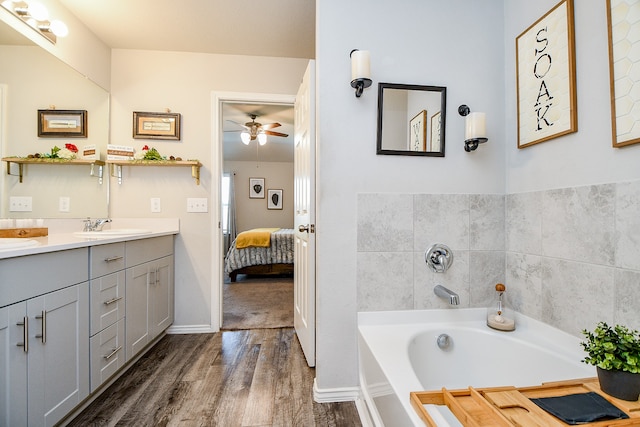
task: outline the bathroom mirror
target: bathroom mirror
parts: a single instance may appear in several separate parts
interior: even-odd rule
[[[49,153],[54,146],[64,147],[67,142],[73,144],[80,150],[87,145],[95,145],[104,159],[109,138],[109,93],[87,78],[4,23],[0,21],[0,102],[0,157],[26,156],[37,153]],[[19,176],[7,175],[7,162],[0,162],[0,218],[63,218],[108,217],[108,202],[109,180],[106,167],[101,185],[97,177],[89,175],[92,168],[88,165],[26,164],[23,168],[23,182],[19,183]],[[38,110],[54,108],[60,110],[87,110],[87,137],[38,137]],[[32,210],[28,212],[10,211],[9,202],[11,197],[27,196],[32,198]],[[11,164],[11,172],[18,174],[18,165]]]
[[[377,154],[442,157],[445,155],[445,126],[446,104],[446,87],[387,83],[379,83],[378,94],[377,149]]]

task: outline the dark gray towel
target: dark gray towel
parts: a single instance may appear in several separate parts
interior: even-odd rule
[[[593,392],[588,393],[574,394],[563,396],[531,399],[536,405],[570,425],[576,425],[600,420],[623,419],[629,418],[625,413],[597,393]]]

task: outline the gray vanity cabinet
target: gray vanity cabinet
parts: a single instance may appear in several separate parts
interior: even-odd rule
[[[126,242],[126,318],[126,356],[128,360],[134,357],[174,322],[174,276],[173,236],[164,236],[155,238]]]
[[[89,320],[87,269],[78,267],[86,264],[87,249],[78,249],[4,260],[0,264],[0,291],[4,298],[19,298],[13,300],[3,299],[0,318],[0,425],[15,426],[52,426],[61,419],[89,395],[89,350],[88,346]]]

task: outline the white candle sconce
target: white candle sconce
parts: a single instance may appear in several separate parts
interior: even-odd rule
[[[372,83],[370,72],[370,56],[369,51],[364,51],[355,49],[350,52],[351,64],[351,87],[356,89],[355,96],[359,98],[362,94],[364,89],[370,87]]]
[[[481,112],[472,112],[468,106],[463,104],[459,106],[458,111],[461,116],[465,117],[465,146],[464,148],[466,152],[470,152],[476,150],[479,144],[487,142],[488,140],[486,132],[486,120],[485,113]]]

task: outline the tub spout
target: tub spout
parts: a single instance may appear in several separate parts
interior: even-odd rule
[[[448,301],[450,305],[459,305],[459,295],[452,291],[441,285],[436,285],[434,288],[434,293],[439,297],[444,299]]]

